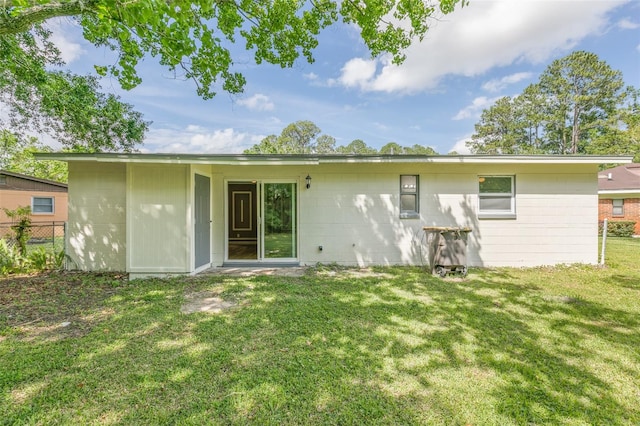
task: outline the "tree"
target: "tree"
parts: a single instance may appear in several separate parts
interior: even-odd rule
[[[0,130],[0,169],[28,175],[40,178],[62,182],[67,182],[68,170],[67,163],[59,161],[51,160],[43,161],[35,160],[34,153],[39,152],[53,152],[52,148],[42,143],[35,137],[30,137],[22,138],[6,130]]]
[[[321,129],[311,121],[297,121],[285,127],[279,136],[273,135],[267,136],[259,143],[244,151],[245,154],[317,154],[321,155],[332,154],[361,155],[373,155],[377,154],[390,155],[437,155],[436,151],[429,147],[416,144],[411,147],[404,147],[395,142],[391,142],[382,147],[379,152],[375,148],[369,147],[363,140],[357,139],[346,146],[336,146],[336,141],[334,137],[321,133]]]
[[[513,154],[518,153],[519,149],[526,137],[523,124],[521,113],[513,99],[507,96],[499,99],[493,106],[488,109],[483,110],[479,121],[475,126],[475,132],[472,136],[472,140],[466,145],[474,152],[488,154]]]
[[[400,155],[404,154],[405,149],[402,146],[395,142],[389,142],[382,147],[380,148],[379,153],[385,155]]]
[[[623,128],[633,129],[633,112],[631,108],[624,114],[624,106],[635,90],[631,88],[625,90],[621,72],[612,69],[592,53],[579,51],[552,62],[542,74],[538,82],[527,87],[522,94],[514,98],[505,97],[500,99],[491,107],[483,111],[480,120],[475,126],[476,131],[467,145],[475,153],[511,154],[516,153],[552,153],[556,154],[601,153],[620,153],[629,148],[622,138],[615,136],[630,131]],[[624,118],[631,124],[627,126]]]
[[[599,60],[598,56],[592,53],[583,51],[576,51],[565,57],[554,61],[542,74],[538,84],[541,94],[546,100],[547,132],[555,136],[561,148],[559,152],[575,154],[584,152],[584,148],[589,141],[587,137],[590,130],[599,125],[611,115],[623,101],[624,91],[624,85],[622,73],[613,69],[604,61]]]
[[[327,135],[320,135],[321,131],[312,121],[298,121],[288,125],[284,128],[279,136],[274,135],[270,135],[265,138],[258,144],[244,151],[245,154],[326,154],[335,152],[335,139]]]
[[[266,62],[290,68],[301,55],[312,62],[320,31],[339,21],[359,28],[362,39],[373,56],[387,53],[392,55],[394,63],[400,63],[404,58],[403,50],[415,39],[422,39],[428,30],[430,18],[452,12],[457,5],[465,6],[466,0],[440,0],[436,3],[412,0],[383,0],[349,1],[329,0],[301,1],[246,0],[238,1],[184,0],[162,1],[136,0],[5,0],[0,5],[0,37],[13,36],[31,32],[39,25],[54,17],[71,17],[79,22],[88,41],[98,46],[105,46],[117,52],[119,61],[115,64],[101,65],[95,67],[102,76],[109,73],[118,78],[123,88],[128,89],[141,83],[135,68],[146,55],[157,57],[162,65],[195,81],[199,95],[207,99],[215,95],[214,86],[218,84],[226,91],[233,93],[241,92],[245,83],[244,77],[233,70],[233,59],[228,46],[242,40],[246,49],[252,51],[256,63]]]
[[[618,109],[616,114],[610,118],[607,125],[598,130],[592,141],[587,147],[587,154],[634,154],[634,162],[640,163],[640,89],[627,88],[628,103],[623,107]]]
[[[334,137],[324,134],[319,136],[316,140],[315,151],[319,154],[330,154],[336,152],[336,140]]]
[[[121,102],[117,96],[100,93],[97,77],[80,76],[65,72],[48,70],[48,66],[62,65],[58,50],[48,41],[49,33],[41,28],[36,28],[31,32],[0,36],[0,97],[8,112],[8,119],[0,118],[0,128],[8,128],[23,137],[31,132],[48,133],[66,148],[78,151],[131,151],[142,142],[149,123],[144,121],[141,114],[133,109],[131,105]]]
[[[438,155],[438,154],[434,149],[430,147],[417,144],[412,145],[414,146],[404,148],[404,153],[408,155]]]
[[[352,142],[345,146],[340,146],[336,148],[336,152],[340,154],[365,155],[371,155],[379,153],[375,148],[369,147],[365,142],[360,139],[357,139],[352,141]]]

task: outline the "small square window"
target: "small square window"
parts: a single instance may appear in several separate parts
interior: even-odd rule
[[[478,202],[478,213],[480,218],[515,218],[515,176],[478,176],[479,189]]]
[[[612,215],[615,216],[624,216],[624,200],[622,199],[613,199],[612,202],[613,205],[612,210]]]
[[[418,175],[400,175],[400,218],[419,218],[419,179]]]
[[[54,214],[54,197],[32,197],[32,203],[31,210],[33,214]]]

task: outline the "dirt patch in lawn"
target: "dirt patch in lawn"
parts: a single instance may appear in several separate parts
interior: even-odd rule
[[[181,308],[181,312],[186,313],[186,314],[200,312],[215,313],[219,313],[225,310],[238,306],[238,303],[234,301],[224,300],[215,292],[207,291],[197,292],[185,295],[185,302]]]
[[[26,275],[12,275],[0,278],[0,339],[7,335],[13,335],[24,341],[43,340],[57,340],[67,337],[77,337],[87,334],[93,326],[111,314],[111,310],[103,302],[117,292],[119,286],[126,282],[126,276],[112,273],[94,274],[66,271],[64,272],[49,272]]]

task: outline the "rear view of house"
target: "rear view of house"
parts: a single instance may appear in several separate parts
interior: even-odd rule
[[[629,157],[543,156],[376,156],[129,154],[59,154],[40,154],[38,158],[62,160],[69,162],[69,219],[67,241],[68,254],[75,267],[85,270],[122,270],[134,277],[153,275],[187,274],[222,265],[308,265],[333,262],[344,265],[422,265],[426,262],[428,246],[423,228],[437,226],[470,228],[467,259],[470,266],[525,266],[596,262],[598,210],[597,175],[599,163],[630,162]]]
[[[640,235],[640,163],[632,163],[605,170],[599,173],[598,178],[599,210],[599,221],[606,219],[610,221],[630,221],[635,222],[634,231],[635,235]]]

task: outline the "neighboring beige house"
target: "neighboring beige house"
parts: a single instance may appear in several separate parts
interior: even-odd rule
[[[30,206],[32,214],[31,218],[33,222],[65,222],[67,218],[67,184],[43,179],[12,172],[0,170],[0,223],[11,222],[2,208],[13,210],[19,207]]]
[[[599,216],[599,221],[603,221],[605,218],[611,221],[635,221],[635,234],[640,236],[640,163],[632,163],[601,171],[598,176]]]
[[[151,275],[188,274],[223,265],[312,265],[319,262],[346,265],[419,265],[425,262],[427,246],[424,226],[463,226],[473,229],[468,238],[468,265],[473,266],[526,266],[597,262],[598,192],[598,164],[631,162],[631,157],[597,156],[373,156],[141,154],[39,154],[37,158],[61,160],[69,162],[69,185],[68,254],[82,270],[124,270],[133,278]]]

